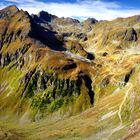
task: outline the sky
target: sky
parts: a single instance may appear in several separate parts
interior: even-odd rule
[[[80,20],[84,20],[88,18],[95,18],[98,20],[110,20],[114,19],[118,17],[127,17],[140,14],[140,0],[0,0],[0,9],[10,5],[15,5],[20,9],[22,9],[29,12],[31,14],[36,14],[40,11],[46,11],[59,17],[69,17],[76,18]]]

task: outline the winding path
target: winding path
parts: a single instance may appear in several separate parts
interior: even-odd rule
[[[127,86],[129,87],[126,93],[125,92],[125,96],[120,106],[119,105],[118,115],[122,126],[122,119],[121,114],[122,108],[128,96],[130,91],[133,87],[133,84],[132,83],[128,83]]]
[[[109,140],[109,139],[112,135],[114,133],[117,131],[118,131],[123,128],[124,128],[124,125],[122,125],[122,119],[121,114],[122,108],[124,104],[125,103],[127,98],[129,95],[130,90],[133,88],[133,84],[131,83],[127,83],[127,87],[129,87],[126,93],[125,92],[125,96],[119,107],[118,114],[120,121],[120,122],[119,126],[111,130],[110,131],[108,136],[106,136],[108,137],[102,140]]]

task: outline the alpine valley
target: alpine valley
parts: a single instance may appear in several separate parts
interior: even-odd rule
[[[0,10],[0,140],[120,140],[140,140],[140,15],[127,18],[118,18],[112,21],[97,21],[93,17],[81,22],[75,19],[69,18],[61,18],[44,11],[39,12],[37,15],[30,15],[25,11],[19,9],[13,5]]]

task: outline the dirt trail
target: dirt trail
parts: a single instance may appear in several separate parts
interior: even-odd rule
[[[133,84],[131,83],[127,83],[127,87],[129,87],[126,93],[125,92],[125,96],[119,107],[118,114],[119,120],[120,118],[120,122],[119,126],[111,130],[110,131],[108,136],[107,137],[107,138],[102,139],[105,140],[109,140],[109,139],[112,135],[114,133],[117,131],[118,131],[124,128],[125,127],[122,122],[123,122],[122,119],[121,115],[122,109],[123,106],[126,101],[126,100],[129,95],[130,90],[133,88]]]
[[[133,84],[132,83],[128,83],[127,86],[129,87],[126,93],[125,92],[125,96],[122,102],[121,101],[121,105],[119,107],[118,115],[120,120],[121,126],[122,124],[122,119],[121,114],[122,108],[128,96],[130,91],[133,87]]]

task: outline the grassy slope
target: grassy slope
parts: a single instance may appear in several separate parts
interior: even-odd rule
[[[82,113],[78,115],[73,116],[69,118],[63,118],[59,113],[61,112],[57,112],[38,122],[35,122],[31,124],[18,125],[11,122],[1,122],[0,126],[4,132],[7,137],[11,138],[15,137],[20,139],[20,137],[24,139],[88,139],[99,139],[108,138],[113,140],[122,137],[126,133],[128,129],[130,124],[135,121],[139,118],[139,113],[138,102],[139,94],[138,83],[136,82],[136,78],[139,73],[139,66],[137,66],[136,70],[132,77],[130,81],[133,85],[134,87],[129,91],[129,84],[123,87],[117,87],[114,92],[110,95],[105,97],[102,97],[99,101],[93,108],[89,109]],[[118,114],[120,106],[124,99],[126,92],[130,92],[128,96],[122,106],[121,117],[122,115],[122,125],[120,119]],[[62,117],[59,121],[58,116]],[[136,96],[132,98],[133,94],[134,95]],[[3,133],[0,135],[3,136]]]

